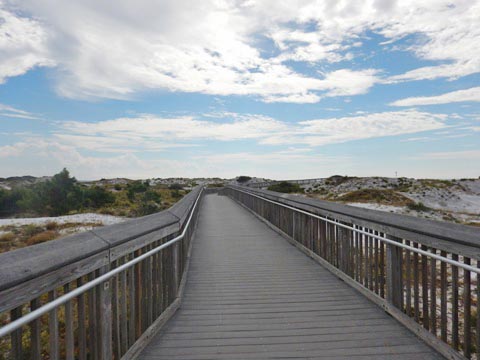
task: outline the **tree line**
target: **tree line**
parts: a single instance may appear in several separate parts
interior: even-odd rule
[[[54,175],[51,179],[28,186],[16,187],[11,190],[0,189],[0,216],[9,216],[21,213],[29,214],[37,216],[58,216],[63,215],[75,210],[86,209],[96,209],[111,203],[115,202],[115,196],[110,192],[99,186],[93,186],[89,187],[79,184],[75,178],[71,177],[67,169],[63,169],[60,173]]]

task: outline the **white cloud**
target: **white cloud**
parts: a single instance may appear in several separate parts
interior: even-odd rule
[[[113,7],[93,0],[68,1],[42,0],[9,0],[0,4],[0,8],[18,9],[32,18],[21,17],[11,10],[0,12],[7,20],[0,31],[0,50],[4,55],[0,64],[0,79],[21,74],[33,67],[57,64],[57,89],[60,94],[74,98],[104,97],[121,98],[132,97],[138,92],[153,89],[223,95],[253,95],[270,102],[316,103],[325,96],[346,96],[364,94],[380,79],[376,69],[344,66],[341,70],[319,74],[315,71],[331,63],[355,61],[355,52],[370,31],[386,37],[386,47],[404,37],[413,36],[412,46],[403,49],[434,64],[388,78],[389,82],[447,77],[454,78],[478,72],[480,68],[480,58],[472,54],[478,43],[480,29],[477,25],[480,14],[480,0],[446,0],[405,1],[374,0],[359,2],[354,0],[336,1],[301,0],[282,2],[272,0],[252,1],[209,0],[201,1],[186,1],[118,0]],[[292,62],[314,66],[310,72],[293,66]],[[271,40],[274,49],[262,45]],[[5,36],[6,32],[13,33],[14,37]]]
[[[0,1],[0,84],[4,82],[9,77],[21,75],[37,66],[52,66],[53,62],[49,56],[46,45],[47,37],[47,32],[39,22],[28,18],[19,16],[11,12],[2,9],[2,1]]]
[[[400,106],[405,107],[410,106],[431,105],[452,103],[459,102],[470,102],[468,101],[480,102],[480,87],[475,87],[467,89],[461,90],[451,92],[436,96],[420,97],[411,97],[403,99],[397,100],[389,105],[396,106]]]
[[[19,118],[32,120],[36,120],[40,118],[29,112],[19,109],[13,107],[8,105],[2,104],[0,102],[0,117]]]
[[[311,146],[319,146],[336,143],[341,143],[356,140],[415,133],[443,128],[445,125],[444,121],[448,117],[443,114],[435,114],[413,110],[407,111],[374,113],[356,116],[301,121],[295,132],[287,134],[274,135],[269,137],[261,142],[267,144],[300,143]]]
[[[467,150],[465,151],[458,151],[436,152],[432,152],[423,154],[416,158],[420,159],[437,160],[480,160],[480,150]]]
[[[207,172],[202,170],[202,166],[194,161],[183,161],[161,158],[153,160],[144,160],[134,154],[128,153],[105,156],[99,156],[85,155],[73,145],[49,139],[45,140],[35,137],[6,146],[0,146],[0,158],[3,162],[0,170],[1,176],[23,175],[27,174],[37,176],[49,175],[59,172],[62,168],[67,167],[75,177],[85,180],[98,179],[104,177],[117,177],[146,178],[154,176],[162,177],[177,176],[195,176],[200,173],[205,176],[210,176]],[[19,174],[17,169],[23,169],[24,173]]]
[[[62,141],[86,149],[107,152],[124,152],[157,151],[178,147],[201,146],[201,141],[229,141],[252,140],[264,145],[281,145],[296,144],[314,147],[357,140],[414,133],[444,128],[447,115],[409,110],[403,111],[364,114],[346,117],[309,120],[296,123],[284,122],[262,115],[229,113],[211,114],[202,120],[191,116],[164,118],[151,115],[144,115],[133,118],[120,118],[93,123],[74,121],[64,122],[54,135],[57,141]]]

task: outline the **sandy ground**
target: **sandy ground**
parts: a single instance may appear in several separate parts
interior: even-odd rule
[[[0,227],[3,226],[12,225],[19,226],[31,224],[40,225],[44,225],[50,222],[55,222],[59,224],[70,223],[100,223],[104,225],[109,225],[119,223],[128,219],[126,218],[109,215],[98,214],[92,213],[86,213],[84,214],[79,214],[54,217],[23,218],[0,219]]]

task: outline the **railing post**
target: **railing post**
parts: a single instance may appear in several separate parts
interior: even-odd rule
[[[173,299],[177,298],[178,294],[179,282],[179,243],[177,240],[177,242],[173,244],[173,250],[172,248],[173,254],[172,253],[173,259],[173,280],[172,278],[173,284],[173,291],[174,295]]]
[[[112,304],[111,281],[108,280],[98,286],[98,313],[100,340],[100,358],[103,360],[108,360],[112,359]],[[101,275],[109,271],[109,267],[107,265],[99,270],[100,275]]]
[[[387,296],[387,301],[394,305],[394,306],[402,310],[403,304],[403,294],[402,271],[402,265],[403,261],[402,256],[402,250],[400,247],[390,244],[386,244],[386,274]],[[390,239],[401,243],[401,239],[390,236],[386,236]]]

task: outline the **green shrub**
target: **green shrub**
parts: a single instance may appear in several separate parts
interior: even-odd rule
[[[401,194],[389,189],[361,189],[350,192],[339,197],[338,200],[349,202],[371,203],[375,203],[387,205],[400,206],[407,206],[413,203],[410,199]]]
[[[23,232],[26,236],[30,237],[42,232],[45,230],[41,227],[33,224],[30,224],[25,226]]]
[[[178,199],[182,197],[182,194],[177,190],[175,190],[171,192],[171,197],[175,199]]]
[[[238,177],[237,177],[236,181],[239,183],[245,183],[252,179],[250,176],[240,176]]]
[[[183,188],[183,186],[181,184],[175,183],[168,186],[170,187],[167,187],[171,190],[182,190]]]
[[[272,185],[268,187],[268,190],[284,193],[304,193],[304,189],[297,184],[295,184],[284,181],[277,184]]]
[[[422,202],[419,202],[415,203],[411,203],[406,206],[411,210],[422,212],[430,211],[431,209],[423,204]]]

